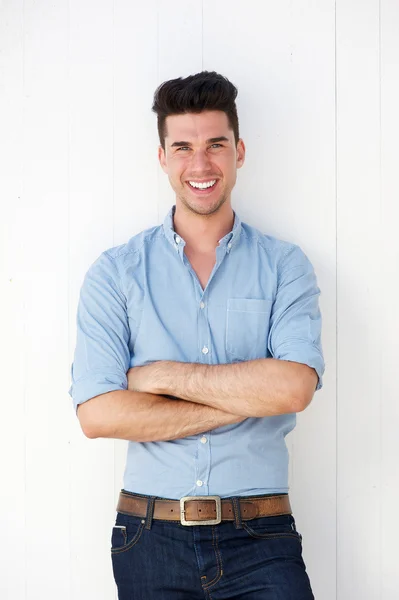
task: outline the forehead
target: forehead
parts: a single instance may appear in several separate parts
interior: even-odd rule
[[[225,135],[230,139],[233,135],[232,131],[229,127],[227,115],[222,111],[204,111],[200,113],[187,113],[179,115],[171,115],[166,118],[166,136],[171,143],[178,140],[184,140],[189,141],[195,139],[208,139]]]

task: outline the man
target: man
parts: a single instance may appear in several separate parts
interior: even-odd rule
[[[284,436],[295,427],[296,412],[304,410],[322,384],[324,365],[321,343],[321,318],[318,302],[320,292],[311,263],[298,246],[278,240],[242,223],[230,205],[237,169],[245,163],[245,145],[240,137],[235,101],[237,90],[230,81],[212,71],[164,82],[155,93],[153,110],[158,114],[159,160],[177,197],[163,224],[136,235],[125,244],[104,252],[87,272],[82,288],[78,310],[78,334],[70,389],[82,429],[89,438],[105,437],[129,440],[124,486],[119,499],[111,549],[114,574],[120,599],[167,600],[189,599],[310,600],[313,596],[302,556],[301,535],[297,532],[288,497],[288,459]]]

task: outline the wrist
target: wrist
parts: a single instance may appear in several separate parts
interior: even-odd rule
[[[160,361],[155,368],[153,382],[156,389],[153,393],[172,396],[188,400],[191,396],[193,378],[198,371],[198,367],[202,366],[195,363],[188,363],[173,361]]]
[[[171,384],[172,380],[171,373],[172,369],[172,365],[171,361],[160,361],[153,364],[153,369],[152,386],[151,393],[159,395],[173,395],[173,392]]]

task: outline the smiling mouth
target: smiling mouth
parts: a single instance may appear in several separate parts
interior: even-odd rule
[[[194,192],[200,194],[205,194],[211,192],[216,186],[218,182],[218,180],[211,180],[208,182],[202,182],[204,183],[196,182],[192,182],[188,181],[186,182],[189,188]]]

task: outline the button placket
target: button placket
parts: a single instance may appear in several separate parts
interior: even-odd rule
[[[210,359],[210,352],[209,341],[210,337],[209,326],[207,311],[207,293],[205,292],[202,296],[198,306],[199,315],[198,313],[199,332],[200,352],[202,356],[202,362],[207,363],[211,362]]]
[[[200,489],[202,495],[209,495],[209,481],[211,466],[211,450],[210,445],[211,432],[207,431],[197,437],[197,456],[198,464],[196,474],[197,481],[196,482],[196,487],[199,492]]]
[[[205,432],[197,438],[197,454],[196,487],[197,493],[201,495],[209,495],[209,487],[208,483],[210,471],[210,453],[209,432]],[[198,326],[200,358],[200,362],[207,364],[212,364],[211,355],[210,342],[211,338],[208,317],[209,294],[206,289],[200,296],[198,304]]]

